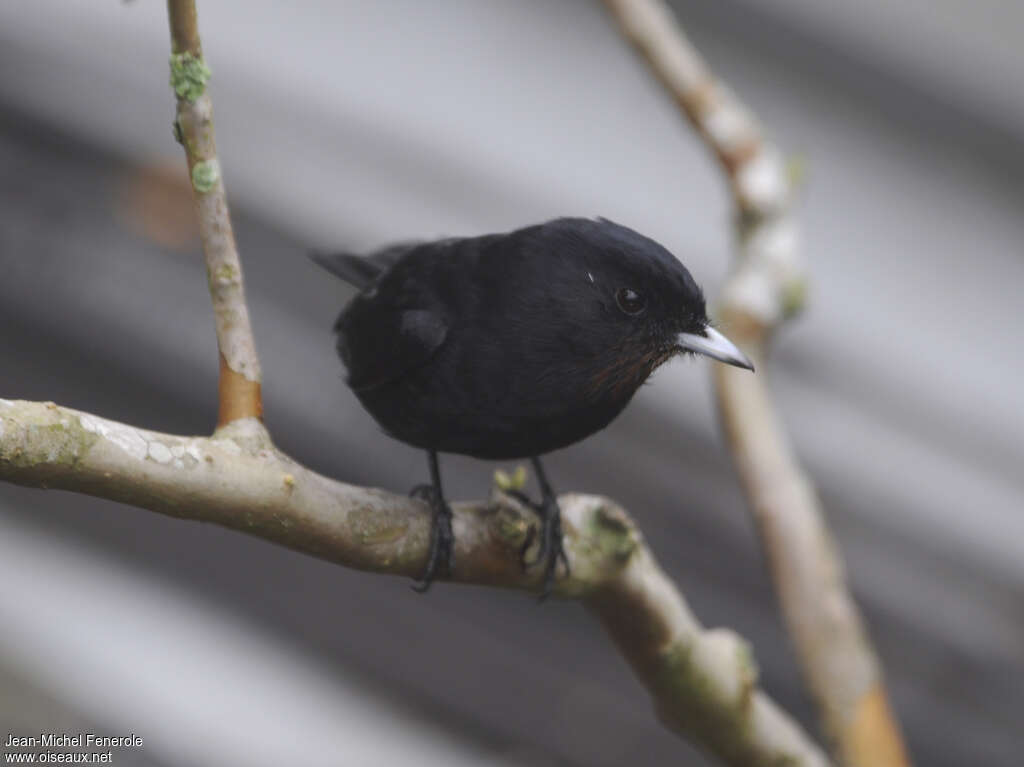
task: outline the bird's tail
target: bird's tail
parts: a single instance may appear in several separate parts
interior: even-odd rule
[[[317,264],[356,288],[362,289],[370,285],[380,274],[382,270],[378,265],[363,257],[347,253],[333,254],[310,253],[310,258]]]
[[[417,243],[403,243],[390,246],[366,256],[343,253],[334,254],[310,253],[310,258],[316,263],[344,281],[361,290],[369,286],[384,272]]]

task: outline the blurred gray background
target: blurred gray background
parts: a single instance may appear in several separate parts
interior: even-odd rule
[[[814,280],[809,312],[780,335],[771,375],[796,446],[818,484],[888,674],[891,693],[918,765],[1016,767],[1024,750],[1024,459],[1020,298],[1024,275],[1024,5],[1006,0],[822,3],[805,0],[693,0],[677,4],[683,23],[712,66],[759,114],[771,135],[808,169],[800,215]],[[713,297],[730,258],[729,201],[717,168],[616,33],[597,1],[499,0],[199,1],[221,151],[264,369],[267,422],[280,446],[314,468],[350,482],[403,491],[425,478],[423,455],[383,437],[344,386],[329,329],[348,292],[303,258],[310,247],[367,248],[396,239],[496,231],[563,215],[603,215],[635,227],[677,252]],[[148,765],[531,765],[707,765],[705,758],[657,726],[645,692],[578,604],[537,604],[525,595],[443,585],[418,598],[403,580],[353,573],[219,528],[174,520],[85,497],[0,486],[0,720],[6,732],[77,731],[142,735],[144,749],[118,752],[114,763]],[[4,0],[0,19],[0,397],[55,401],[152,428],[185,433],[207,433],[215,420],[216,345],[180,151],[172,139],[165,8],[153,0]],[[635,514],[656,553],[708,625],[731,625],[753,641],[766,689],[812,728],[816,726],[715,421],[705,362],[677,363],[660,370],[623,417],[596,438],[552,456],[548,468],[559,489],[611,494]],[[448,458],[442,467],[454,498],[486,494],[494,465]]]

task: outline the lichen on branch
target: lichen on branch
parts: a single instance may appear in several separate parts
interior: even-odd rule
[[[179,53],[173,53],[170,58],[170,84],[177,97],[194,103],[205,91],[207,83],[212,75],[211,71],[206,62],[189,51]]]
[[[241,265],[233,232],[215,140],[212,100],[208,89],[211,73],[202,55],[194,0],[167,0],[172,42],[170,81],[177,100],[175,132],[185,150],[205,260],[213,307],[220,360],[219,406],[218,425],[222,426],[238,418],[262,418],[261,372],[246,301]]]
[[[252,418],[233,421],[210,437],[184,437],[153,432],[48,403],[0,400],[0,481],[86,493],[176,517],[220,524],[348,567],[409,577],[419,576],[429,552],[431,514],[419,500],[337,482],[305,468],[273,446],[262,423]],[[735,767],[794,765],[801,767],[825,767],[828,761],[799,728],[756,687],[756,669],[747,644],[729,630],[705,630],[658,565],[629,514],[607,498],[572,494],[559,498],[571,574],[556,582],[555,595],[581,599],[600,619],[651,694],[656,709],[666,725]],[[455,504],[456,565],[450,581],[537,591],[543,576],[539,570],[522,569],[522,546],[535,538],[536,515],[499,490],[486,502]]]

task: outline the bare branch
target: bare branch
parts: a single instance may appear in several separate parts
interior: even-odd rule
[[[211,99],[207,89],[210,73],[202,54],[194,0],[168,0],[168,13],[172,37],[171,83],[177,98],[176,133],[185,149],[206,263],[208,280],[215,316],[220,362],[219,405],[218,427],[239,419],[262,416],[261,373],[244,293],[243,277],[230,218],[227,200],[216,150]]]
[[[270,445],[261,424],[254,419],[237,420],[210,437],[182,437],[151,432],[48,403],[0,400],[0,480],[36,487],[64,489],[118,501],[179,518],[218,523],[348,567],[415,578],[421,572],[429,550],[430,512],[425,504],[409,498],[343,484],[310,471]],[[827,760],[792,720],[756,688],[757,671],[747,644],[730,630],[704,630],[653,557],[630,517],[610,500],[592,496],[566,495],[559,499],[572,575],[557,582],[556,595],[582,599],[599,617],[650,692],[663,722],[735,767],[767,766],[825,767]],[[505,495],[496,494],[489,503],[455,504],[456,566],[451,581],[533,590],[539,587],[540,571],[523,572],[520,551],[537,519]]]
[[[752,376],[722,364],[713,367],[720,414],[748,501],[764,544],[783,611],[805,673],[842,762],[850,767],[893,767],[909,764],[898,725],[889,707],[880,666],[848,588],[839,555],[827,527],[818,498],[793,453],[766,386],[765,363],[772,331],[803,304],[806,280],[792,208],[792,185],[780,152],[764,139],[755,119],[728,88],[716,80],[661,0],[604,0],[621,27],[718,158],[728,178],[737,209],[738,259],[724,289],[718,313],[730,336],[753,359],[760,375]]]

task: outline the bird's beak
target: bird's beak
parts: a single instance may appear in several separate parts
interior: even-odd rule
[[[703,335],[694,333],[680,333],[677,337],[676,343],[681,348],[701,354],[724,363],[753,371],[754,367],[749,358],[734,344],[722,334],[710,326],[706,326],[703,330]]]

